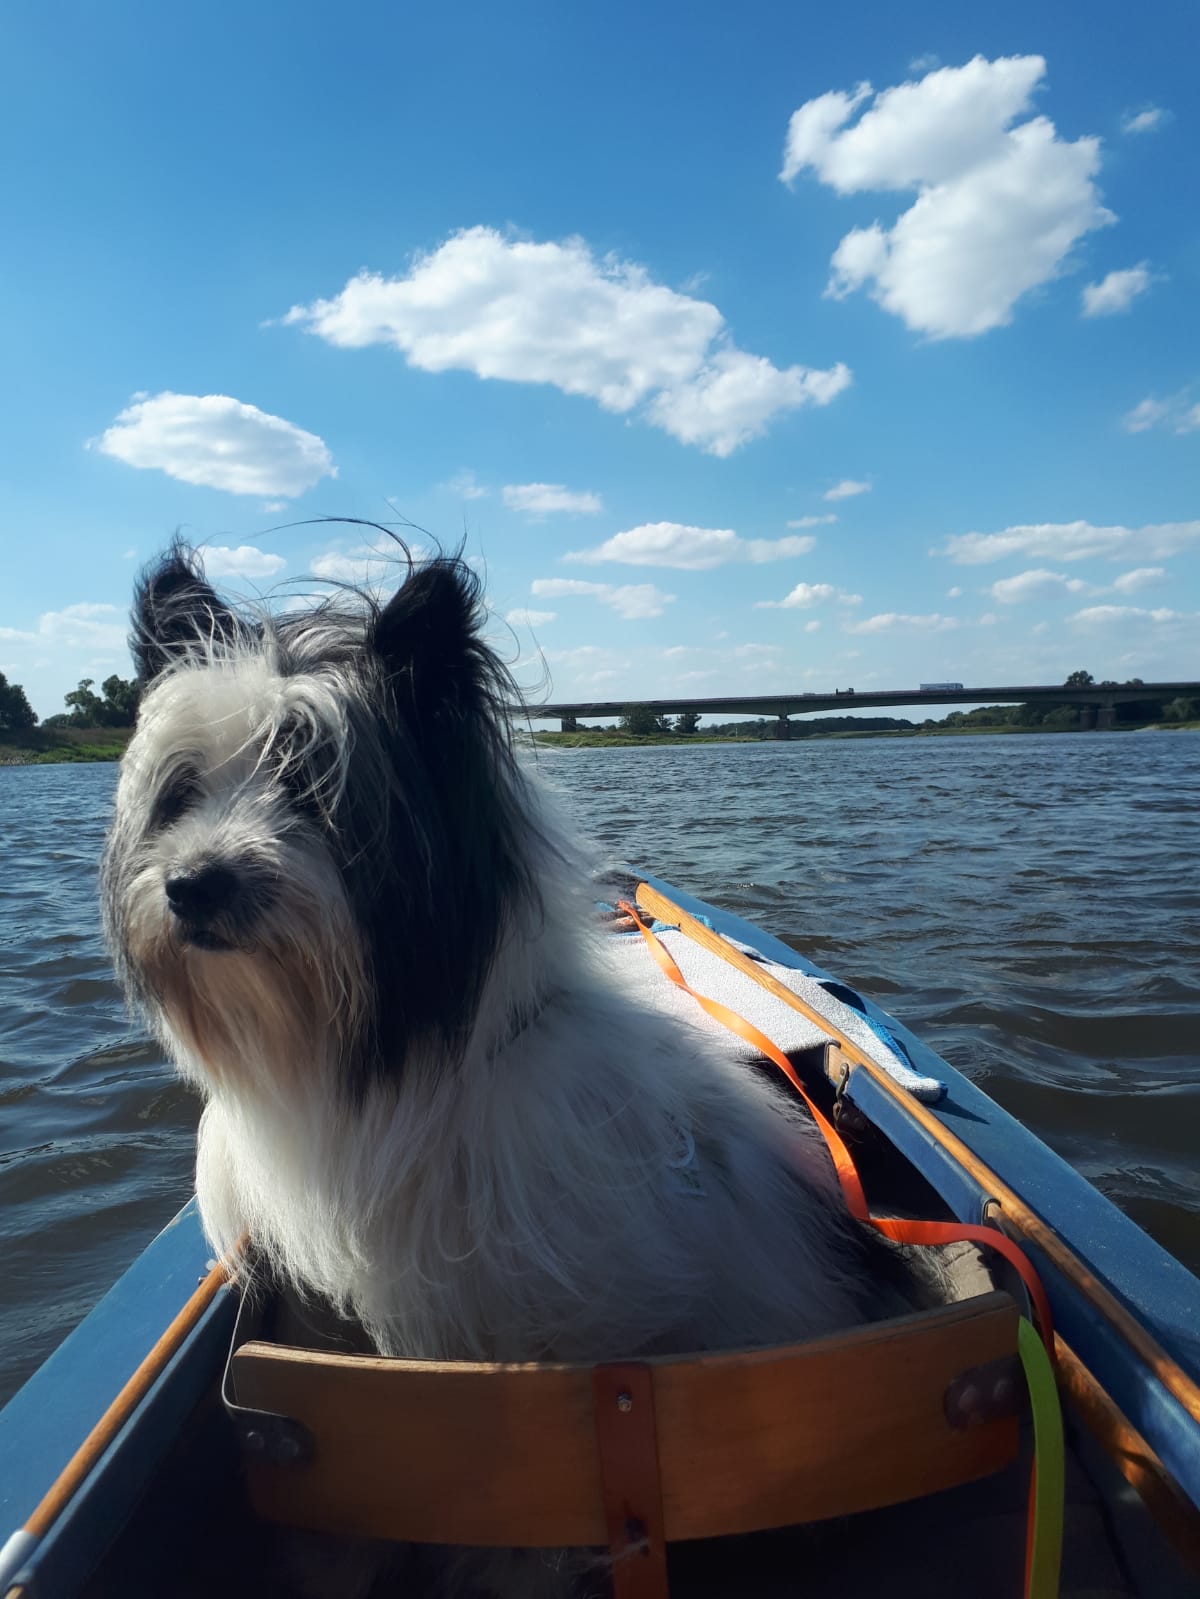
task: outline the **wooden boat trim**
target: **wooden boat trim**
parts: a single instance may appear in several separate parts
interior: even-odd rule
[[[1200,1511],[1187,1496],[1146,1439],[1131,1424],[1100,1383],[1060,1335],[1055,1336],[1056,1373],[1059,1389],[1126,1481],[1134,1489],[1182,1558],[1200,1572]]]
[[[1200,1387],[1137,1321],[1074,1252],[1040,1218],[1021,1198],[926,1106],[903,1089],[832,1022],[728,942],[658,890],[643,881],[636,891],[639,906],[660,920],[676,924],[685,935],[732,966],[782,1002],[819,1025],[836,1040],[852,1070],[862,1070],[915,1121],[999,1203],[1006,1221],[1030,1239],[1119,1333],[1167,1391],[1178,1401],[1194,1422],[1200,1423]]]

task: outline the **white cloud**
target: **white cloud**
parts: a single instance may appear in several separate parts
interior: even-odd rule
[[[478,483],[474,471],[467,469],[463,469],[441,486],[446,491],[464,500],[474,500],[489,496],[489,489]]]
[[[844,623],[844,631],[856,634],[874,634],[897,631],[938,632],[953,630],[961,625],[958,619],[937,614],[917,615],[898,613],[881,613],[857,622]]]
[[[786,525],[792,529],[799,529],[832,524],[838,520],[836,512],[822,515],[808,515],[795,519],[789,520]]]
[[[828,602],[834,598],[837,592],[834,586],[827,583],[810,584],[802,582],[796,585],[782,601],[757,602],[756,608],[809,608],[815,604]]]
[[[205,547],[200,551],[206,575],[211,579],[226,577],[239,577],[253,579],[273,576],[280,572],[286,564],[285,558],[276,554],[270,554],[248,545],[242,545],[235,548],[216,546]]]
[[[1064,574],[1044,569],[1032,569],[1009,578],[999,580],[992,584],[990,591],[992,598],[1003,604],[1025,603],[1057,593],[1082,591],[1088,587],[1082,580],[1069,578]]]
[[[1149,622],[1155,625],[1193,620],[1185,614],[1166,608],[1161,608],[1150,610],[1134,606],[1102,605],[1083,609],[1068,618],[1072,622],[1087,627],[1099,627],[1137,622]]]
[[[407,563],[399,546],[383,535],[375,539],[347,549],[337,547],[316,556],[310,564],[311,575],[324,582],[374,588],[402,581],[407,571]],[[410,544],[407,547],[413,562],[420,562],[428,553],[423,546]]]
[[[1082,314],[1089,318],[1114,314],[1128,310],[1134,300],[1150,287],[1151,275],[1148,262],[1143,262],[1132,268],[1110,272],[1098,283],[1085,285],[1081,295]]]
[[[986,60],[979,55],[962,67],[947,67],[878,94],[865,81],[849,94],[836,90],[805,103],[791,116],[780,178],[789,183],[807,169],[841,194],[883,190],[916,191],[916,199],[889,229],[877,222],[846,234],[833,253],[828,294],[839,299],[864,286],[882,307],[931,338],[972,337],[1009,322],[1018,299],[1059,274],[1076,240],[1115,219],[1101,203],[1093,181],[1099,165],[1099,140],[1063,141],[1048,118],[1033,115],[1020,123],[1045,75],[1046,63],[1040,55]]]
[[[638,414],[682,441],[723,457],[764,430],[776,413],[808,404],[827,405],[852,379],[842,364],[823,370],[794,366],[785,369],[735,348],[718,308],[653,281],[645,267],[610,256],[597,259],[583,239],[539,243],[505,237],[493,229],[479,226],[457,232],[435,251],[417,258],[407,276],[392,278],[362,271],[334,297],[292,308],[284,318],[345,349],[390,344],[418,369],[433,372],[465,370],[483,378],[552,384],[566,394],[589,396],[610,412]]]
[[[121,615],[121,609],[114,604],[81,602],[66,606],[60,611],[45,612],[39,617],[37,635],[22,634],[12,630],[0,630],[0,635],[24,642],[51,642],[56,648],[87,649],[105,652],[125,650],[127,639],[127,629],[124,623],[105,619]]]
[[[733,647],[732,653],[735,659],[744,660],[752,660],[761,659],[778,653],[782,646],[775,644],[752,642]]]
[[[870,492],[872,486],[869,481],[860,481],[847,479],[839,482],[823,494],[823,499],[827,501],[837,501]]]
[[[1131,570],[1118,576],[1111,586],[1113,591],[1122,594],[1131,594],[1147,588],[1159,586],[1164,582],[1166,575],[1165,569],[1161,567],[1148,567]]]
[[[804,631],[810,633],[819,630],[822,623],[818,620],[811,620],[804,624]]]
[[[224,395],[192,396],[165,391],[131,404],[98,439],[87,445],[137,468],[162,470],[177,480],[238,494],[295,497],[315,485],[323,476],[337,476],[330,452],[322,439],[283,419]]]
[[[261,510],[267,514],[274,514],[287,510],[287,502],[282,500],[274,500],[272,501],[264,501],[261,506]]]
[[[593,549],[569,552],[565,558],[591,564],[610,562],[647,566],[661,566],[687,570],[707,570],[732,562],[746,561],[755,564],[797,557],[810,553],[816,541],[810,536],[788,536],[776,539],[744,539],[731,529],[710,529],[669,522],[659,522],[640,526],[618,533]]]
[[[1122,417],[1121,424],[1124,430],[1131,433],[1140,433],[1162,424],[1179,436],[1200,429],[1200,404],[1189,404],[1188,394],[1186,390],[1164,399],[1149,395]]]
[[[817,604],[827,603],[836,599],[840,604],[852,606],[862,604],[862,596],[845,592],[827,583],[812,584],[801,582],[796,585],[782,601],[756,602],[756,608],[808,609]]]
[[[1160,127],[1168,117],[1168,113],[1161,107],[1151,106],[1135,113],[1129,113],[1123,118],[1121,126],[1123,133],[1134,134],[1152,131]]]
[[[520,485],[505,485],[502,490],[503,501],[508,509],[539,517],[555,513],[580,514],[596,514],[603,510],[601,497],[593,492],[569,490],[562,484],[532,483]]]
[[[589,596],[612,608],[624,619],[633,620],[650,619],[663,614],[666,605],[675,601],[676,596],[667,594],[650,584],[624,585],[617,586],[572,579],[536,579],[531,584],[531,591],[536,597],[555,598],[574,596]]]
[[[930,552],[948,557],[961,566],[985,564],[1013,556],[1069,561],[1095,557],[1116,559],[1138,557],[1166,558],[1200,542],[1200,521],[1147,525],[1134,530],[1120,525],[1100,527],[1081,521],[1064,524],[1018,525],[993,534],[974,532],[950,537],[942,548]]]
[[[1147,396],[1122,417],[1121,425],[1126,432],[1137,433],[1145,431],[1170,417],[1175,403],[1169,400],[1161,400],[1153,396]]]
[[[961,597],[963,591],[961,587],[956,585],[950,588],[947,592],[947,597],[952,599]]]
[[[537,627],[556,620],[557,612],[523,608],[516,608],[506,613],[505,621],[513,626],[522,626]]]

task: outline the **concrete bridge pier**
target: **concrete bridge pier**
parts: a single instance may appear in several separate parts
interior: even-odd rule
[[[560,731],[565,732],[574,732],[578,730],[576,717],[573,715],[562,716],[560,723]]]
[[[790,740],[790,721],[786,713],[780,713],[777,719],[774,730],[774,736],[776,740]]]
[[[1097,727],[1098,711],[1098,706],[1091,704],[1082,704],[1080,708],[1080,730],[1093,730]]]
[[[1115,727],[1117,719],[1116,707],[1114,703],[1110,702],[1099,707],[1097,714],[1096,725],[1099,730],[1110,730]]]

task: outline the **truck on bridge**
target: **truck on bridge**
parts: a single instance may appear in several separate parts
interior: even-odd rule
[[[931,683],[920,683],[918,692],[955,691],[961,691],[964,686],[961,682],[935,682]]]

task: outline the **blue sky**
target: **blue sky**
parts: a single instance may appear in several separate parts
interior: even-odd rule
[[[133,572],[178,528],[207,549],[211,574],[244,590],[377,571],[356,529],[294,524],[316,517],[407,518],[482,562],[502,644],[528,687],[549,667],[553,696],[604,699],[918,683],[1056,682],[1079,666],[1101,677],[1200,678],[1200,183],[1194,111],[1195,12],[1190,4],[976,7],[879,3],[844,9],[746,3],[289,7],[9,1],[0,24],[0,118],[5,146],[0,484],[0,666],[46,716],[80,677],[130,670],[122,639]]]

